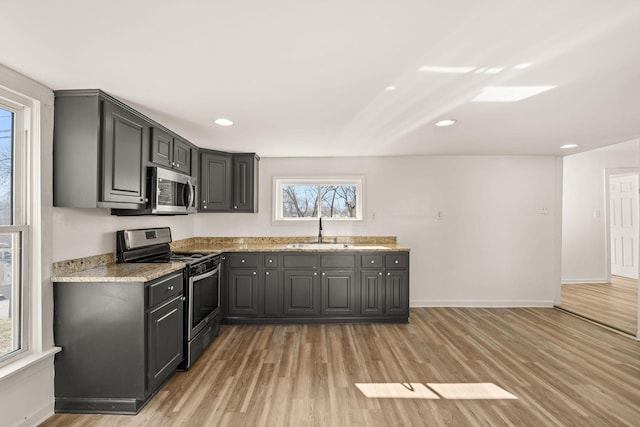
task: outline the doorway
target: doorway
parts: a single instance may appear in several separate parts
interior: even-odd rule
[[[638,331],[638,267],[640,263],[640,204],[639,200],[640,172],[640,143],[636,140],[565,157],[563,183],[563,254],[561,294],[559,307],[589,319],[640,338]],[[613,164],[622,167],[609,168]]]

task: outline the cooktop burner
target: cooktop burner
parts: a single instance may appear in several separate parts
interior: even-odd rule
[[[214,255],[202,253],[172,253],[171,256],[171,260],[190,261],[195,261],[200,260],[204,258],[207,258]]]

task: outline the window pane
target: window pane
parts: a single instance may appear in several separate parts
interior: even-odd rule
[[[311,217],[316,217],[317,215],[318,186],[300,185],[287,185],[282,187],[282,210],[284,218]]]
[[[0,108],[0,225],[13,225],[13,155],[14,113]]]
[[[20,247],[20,232],[13,233],[0,233],[0,358],[10,353],[20,349],[20,314],[19,310],[20,306],[20,287],[19,266],[20,254],[17,252]]]
[[[352,185],[338,185],[334,186],[321,186],[321,211],[323,217],[342,218],[353,218],[357,216],[356,203],[356,186]]]

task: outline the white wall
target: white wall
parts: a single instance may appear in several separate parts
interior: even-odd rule
[[[259,214],[199,214],[195,216],[195,236],[317,236],[317,223],[285,225],[272,223],[272,181],[274,176],[364,175],[366,180],[366,223],[342,223],[326,221],[324,227],[325,235],[396,235],[400,244],[411,247],[411,285],[410,296],[412,306],[548,306],[554,303],[559,286],[560,218],[559,191],[561,187],[560,163],[555,157],[498,156],[416,156],[412,157],[330,158],[263,158],[260,163],[260,191]],[[442,211],[442,220],[434,218],[438,210]],[[540,214],[541,208],[549,208],[549,214]]]
[[[640,141],[636,139],[626,142],[565,157],[563,168],[563,207],[562,230],[562,283],[600,283],[608,281],[608,264],[606,246],[606,207],[604,180],[606,168],[640,167]],[[594,213],[599,212],[599,217]]]
[[[112,216],[109,209],[87,209],[53,208],[52,216],[53,220],[53,239],[54,243],[53,262],[115,252],[116,248],[115,232],[122,229],[170,226],[173,240],[177,240],[192,237],[194,232],[194,215],[157,217],[153,216],[124,217]]]

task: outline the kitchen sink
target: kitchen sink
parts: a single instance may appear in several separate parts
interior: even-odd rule
[[[293,243],[286,246],[289,249],[344,249],[367,250],[387,250],[390,248],[385,246],[371,245],[359,245],[339,243]]]
[[[286,247],[290,249],[346,249],[354,247],[350,244],[332,243],[294,243],[292,244],[288,244]]]

